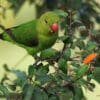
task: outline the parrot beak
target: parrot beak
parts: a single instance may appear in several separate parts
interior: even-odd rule
[[[54,33],[58,31],[58,24],[57,23],[53,23],[51,26],[51,32],[55,32]]]

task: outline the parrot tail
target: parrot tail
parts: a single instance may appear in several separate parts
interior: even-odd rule
[[[0,25],[0,28],[7,34],[15,41],[16,41],[16,38],[13,34],[10,28],[7,29],[6,30],[4,26]],[[4,33],[0,34],[0,39],[4,40],[3,39],[3,34]]]

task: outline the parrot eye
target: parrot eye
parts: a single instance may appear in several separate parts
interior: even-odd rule
[[[48,23],[46,19],[45,21],[46,25]]]

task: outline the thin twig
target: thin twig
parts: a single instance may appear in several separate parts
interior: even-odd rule
[[[69,27],[68,32],[69,30],[68,34],[71,35],[72,35],[72,10],[70,9],[68,10],[69,14]]]
[[[4,31],[6,31],[6,28],[2,25],[0,23],[0,28]]]

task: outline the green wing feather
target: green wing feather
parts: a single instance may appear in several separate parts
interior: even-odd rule
[[[29,54],[33,55],[37,52],[39,51],[38,44],[38,34],[36,30],[36,26],[37,20],[32,20],[34,21],[31,21],[27,23],[23,24],[19,26],[8,29],[9,30],[11,31],[5,32],[3,34],[3,40],[5,40],[18,45],[19,46],[23,47],[24,48],[28,51]],[[10,32],[12,33],[9,33]]]
[[[10,40],[14,40],[14,42],[17,42],[26,46],[32,47],[38,45],[38,33],[36,31],[36,24],[37,20],[36,20],[29,22],[25,24],[23,24],[19,26],[12,28],[10,30],[11,33],[10,34],[12,34],[14,38],[13,38],[9,35],[9,30],[8,33],[4,33],[4,39],[9,41]]]

